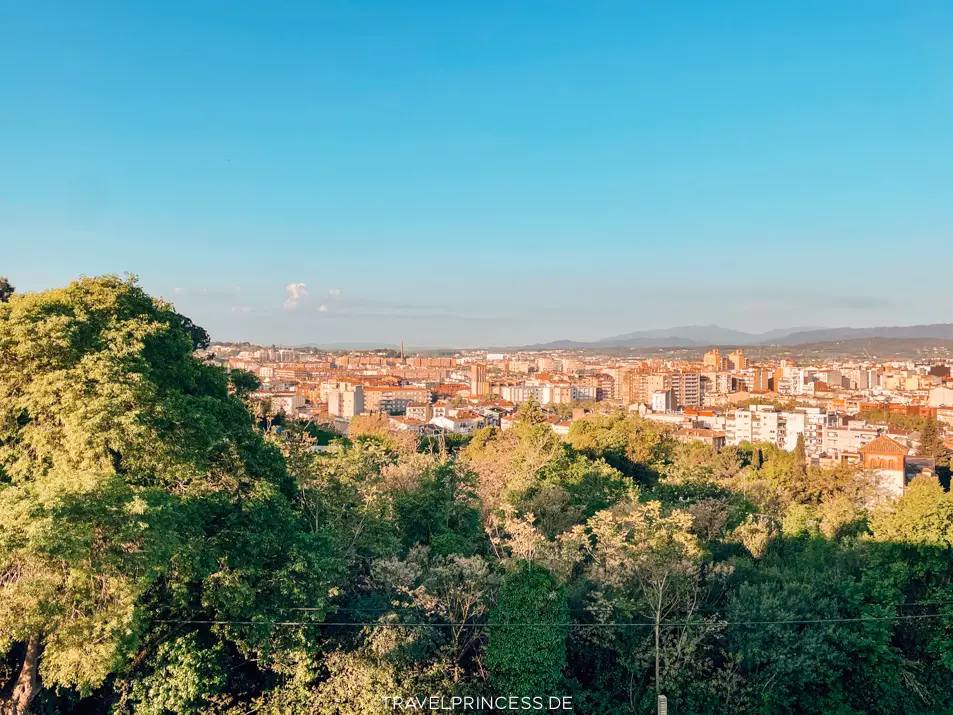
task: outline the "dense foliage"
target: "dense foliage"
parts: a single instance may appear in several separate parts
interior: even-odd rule
[[[478,431],[467,443],[393,435],[381,420],[357,419],[350,434],[321,451],[314,430],[285,421],[279,431],[248,399],[256,381],[205,364],[192,355],[205,333],[130,281],[106,277],[39,294],[8,294],[0,305],[0,698],[4,712],[148,714],[332,713],[358,715],[390,712],[383,698],[572,695],[576,712],[604,715],[654,712],[656,694],[666,694],[671,713],[943,713],[953,705],[953,497],[935,481],[919,478],[899,500],[884,499],[870,475],[847,466],[829,471],[808,466],[801,449],[789,454],[769,445],[743,445],[715,453],[705,445],[676,443],[661,425],[618,413],[577,420],[565,441],[553,432],[536,405],[524,405],[516,427]]]

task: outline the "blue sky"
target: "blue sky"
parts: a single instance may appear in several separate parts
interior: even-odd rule
[[[710,322],[747,331],[806,324],[863,326],[953,321],[950,257],[953,233],[953,3],[936,1],[608,2],[569,0],[297,2],[52,2],[5,2],[0,30],[0,269],[25,291],[55,287],[83,274],[135,272],[148,290],[171,299],[217,338],[287,343],[397,342],[419,345],[513,344],[560,338],[592,339],[633,330]]]

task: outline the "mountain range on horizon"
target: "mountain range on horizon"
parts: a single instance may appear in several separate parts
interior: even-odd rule
[[[776,329],[760,333],[752,333],[711,325],[680,326],[671,328],[630,332],[593,341],[558,340],[524,347],[528,349],[587,349],[610,348],[736,346],[779,345],[793,345],[865,338],[953,339],[953,322],[923,325],[903,326],[882,326],[866,328],[801,326],[787,329]]]
[[[629,332],[592,341],[581,341],[566,339],[528,345],[482,346],[483,349],[494,351],[620,348],[676,348],[774,346],[789,346],[871,338],[953,340],[953,322],[908,326],[882,326],[866,328],[801,326],[755,333],[736,330],[715,325],[697,325]],[[311,342],[286,346],[294,348],[316,348],[326,350],[358,350],[399,349],[400,345],[383,342],[344,342],[326,343]],[[447,345],[442,347],[406,345],[407,352],[465,349]],[[474,346],[466,349],[480,349]]]

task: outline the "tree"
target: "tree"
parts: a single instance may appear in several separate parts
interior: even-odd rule
[[[282,609],[300,604],[318,608],[313,619],[320,620],[329,593],[325,575],[332,570],[323,536],[306,532],[292,506],[297,493],[278,452],[263,441],[241,399],[229,395],[226,372],[194,358],[193,333],[168,303],[148,297],[134,281],[108,277],[78,280],[63,289],[24,295],[0,305],[0,654],[19,645],[25,653],[15,688],[3,706],[9,713],[25,713],[43,685],[91,691],[126,662],[142,668],[161,667],[161,639],[169,636],[169,628],[148,628],[152,616],[230,621],[275,620]],[[231,650],[256,656],[264,666],[276,649],[301,642],[263,627],[205,629],[213,639],[227,639]]]
[[[761,449],[757,445],[753,445],[751,460],[751,464],[752,468],[756,470],[760,469],[763,463],[763,455]]]
[[[806,475],[808,465],[805,442],[803,433],[799,433],[796,441],[795,452],[797,467],[801,475]]]
[[[405,560],[394,557],[374,562],[371,575],[374,586],[385,592],[392,591],[398,595],[398,600],[391,599],[392,604],[402,600],[408,608],[419,609],[422,615],[416,618],[430,619],[434,623],[437,639],[442,639],[441,649],[452,673],[454,683],[460,682],[465,672],[465,661],[472,659],[486,636],[481,627],[485,622],[496,591],[499,585],[499,576],[491,569],[487,560],[479,556],[465,557],[455,554],[447,556],[432,556],[429,547],[419,546],[410,550]]]
[[[920,442],[917,454],[922,457],[938,458],[945,454],[946,450],[942,436],[940,432],[938,420],[934,419],[930,419],[925,421],[920,433]]]
[[[489,616],[489,639],[485,659],[490,679],[498,692],[521,696],[547,695],[555,692],[567,663],[566,650],[569,616],[565,590],[546,569],[528,562],[520,562],[515,569],[504,578],[496,606]]]
[[[7,302],[16,290],[6,277],[0,276],[0,303]]]
[[[348,436],[354,438],[363,435],[374,435],[382,437],[387,437],[391,431],[389,418],[382,413],[376,412],[374,413],[357,415],[352,418],[348,426]]]
[[[598,586],[592,610],[602,616],[629,618],[639,616],[651,622],[653,629],[654,653],[654,687],[656,695],[662,694],[662,623],[677,613],[687,620],[696,613],[702,599],[700,584],[702,551],[692,530],[693,518],[686,512],[675,510],[668,514],[664,513],[660,502],[641,503],[627,498],[611,509],[599,512],[588,521],[585,528],[576,526],[574,533],[581,547],[590,556],[589,579]]]
[[[631,476],[644,483],[652,482],[657,478],[659,466],[672,461],[677,444],[670,436],[668,427],[652,420],[644,420],[635,415],[626,415],[620,411],[607,416],[598,416],[574,422],[570,429],[568,441],[575,449],[592,458],[601,458],[624,474]]]
[[[936,478],[918,477],[911,482],[903,496],[899,498],[893,508],[878,510],[871,519],[871,525],[874,536],[878,541],[948,549],[953,547],[953,494],[945,490]]]
[[[228,372],[230,386],[235,395],[243,399],[247,399],[251,393],[257,391],[261,386],[261,382],[257,376],[248,371],[240,369],[233,369]]]

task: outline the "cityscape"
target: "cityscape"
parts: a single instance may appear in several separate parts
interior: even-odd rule
[[[680,442],[702,442],[719,453],[724,447],[763,442],[791,452],[801,448],[814,465],[830,468],[846,462],[877,471],[887,492],[899,496],[915,476],[936,473],[935,459],[920,457],[920,424],[934,420],[943,434],[953,430],[953,356],[904,360],[878,360],[872,357],[800,364],[793,359],[761,360],[742,349],[705,351],[701,360],[613,357],[568,350],[500,352],[466,350],[450,356],[408,356],[396,351],[327,352],[303,349],[212,344],[207,358],[228,368],[248,371],[261,379],[262,387],[250,396],[265,405],[270,414],[311,421],[343,436],[354,417],[371,414],[385,416],[390,429],[421,435],[452,434],[467,435],[486,427],[511,428],[520,405],[531,401],[545,408],[552,431],[565,438],[576,420],[622,410],[665,425]],[[953,433],[944,446],[953,450]]]
[[[953,715],[953,1],[806,1],[340,0],[34,0],[3,3],[0,49],[0,715]]]

